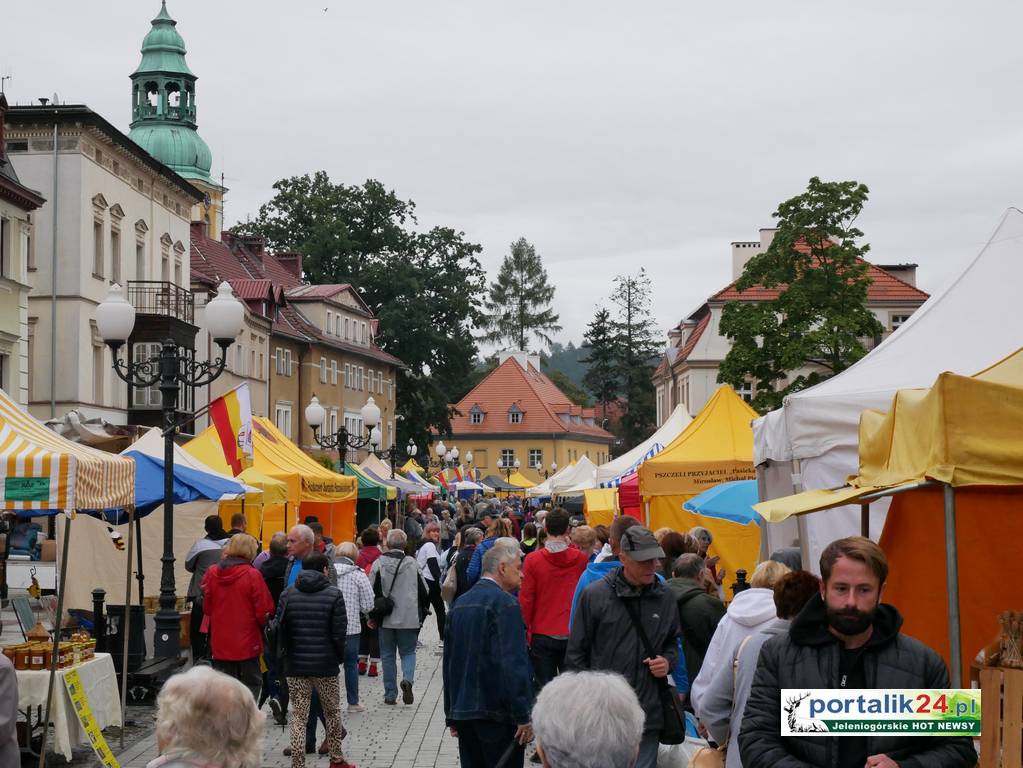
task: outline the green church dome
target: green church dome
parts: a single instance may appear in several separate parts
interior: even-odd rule
[[[144,123],[130,130],[129,138],[174,171],[185,178],[209,182],[212,163],[211,151],[206,143],[196,131],[186,126]]]
[[[151,23],[152,27],[143,40],[141,62],[131,77],[133,90],[132,101],[133,118],[129,137],[154,157],[185,178],[209,182],[212,157],[208,146],[197,132],[195,92],[196,77],[187,66],[185,42],[176,28],[176,22],[169,14],[163,0],[160,11]]]

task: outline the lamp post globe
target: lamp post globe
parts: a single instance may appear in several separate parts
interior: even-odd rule
[[[447,451],[447,449],[444,443],[441,439],[437,444],[435,449],[438,459],[443,459]]]
[[[471,450],[468,450],[465,455],[465,459],[467,463],[471,465],[473,462],[473,454]]]
[[[234,295],[228,282],[223,281],[218,288],[217,295],[206,304],[204,317],[209,334],[219,346],[226,348],[237,338],[244,326],[244,306]]]
[[[380,408],[376,405],[373,397],[370,397],[367,402],[362,408],[360,413],[365,427],[371,430],[376,427],[380,422],[381,413]]]
[[[457,448],[457,446],[456,446],[452,448],[451,453],[451,457],[454,462],[457,462],[459,457],[459,452]]]
[[[557,463],[553,461],[552,460],[550,467],[552,473],[556,473],[557,471]]]
[[[313,428],[314,432],[318,430],[322,427],[326,417],[325,409],[320,404],[317,397],[313,395],[305,410],[305,417],[308,425]]]
[[[126,299],[122,287],[116,283],[111,285],[106,299],[97,306],[96,313],[97,330],[104,341],[112,346],[123,344],[130,336],[134,327],[136,316],[136,310]]]
[[[445,454],[443,458],[445,463],[451,463],[452,459],[452,454],[450,450],[445,453]]]
[[[382,434],[380,429],[376,425],[370,430],[369,441],[371,446],[374,451],[378,449],[382,442]]]
[[[407,444],[406,448],[406,452],[410,458],[414,458],[417,452],[417,447],[410,437],[408,444]]]
[[[516,458],[514,462],[514,467],[517,471],[521,466],[521,461]]]

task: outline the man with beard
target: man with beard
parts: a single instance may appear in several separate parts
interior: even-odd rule
[[[865,537],[850,537],[832,542],[820,556],[821,590],[793,620],[788,633],[774,637],[764,644],[742,721],[731,726],[740,729],[738,740],[743,768],[805,768],[972,768],[978,759],[969,737],[936,737],[883,734],[867,737],[782,737],[780,689],[948,689],[949,677],[944,661],[930,648],[900,632],[902,619],[895,607],[879,602],[889,569],[886,557],[878,545]]]

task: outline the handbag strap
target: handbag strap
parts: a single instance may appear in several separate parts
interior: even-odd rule
[[[634,607],[631,601],[619,596],[639,636],[648,658],[656,658],[659,654],[655,651],[641,622],[639,599]],[[668,682],[666,677],[653,677],[662,693],[666,693],[669,697],[672,705],[672,709],[684,729],[686,725],[686,719],[680,708],[677,695],[671,690],[672,686]]]
[[[406,559],[404,555],[396,566],[394,574],[389,588],[386,596],[390,597],[396,582],[397,577],[400,571],[401,566],[402,566]],[[378,574],[379,577],[379,571]]]

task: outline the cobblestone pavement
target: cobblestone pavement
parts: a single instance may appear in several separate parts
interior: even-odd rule
[[[367,709],[364,713],[343,714],[343,720],[349,732],[344,744],[346,758],[361,768],[449,768],[458,765],[457,743],[444,726],[441,659],[434,617],[430,615],[421,634],[425,647],[418,650],[413,704],[384,705],[382,678],[360,677],[360,700]],[[274,725],[267,709],[268,723],[265,732],[263,765],[269,768],[288,768],[291,760],[283,756],[282,751],[289,743],[288,729]],[[125,749],[117,758],[123,768],[142,768],[157,755],[155,735],[150,734]],[[306,765],[310,768],[327,768],[329,760],[327,756],[306,755]],[[320,725],[317,740],[323,740],[324,732]],[[57,766],[64,764],[61,758],[51,764]]]

